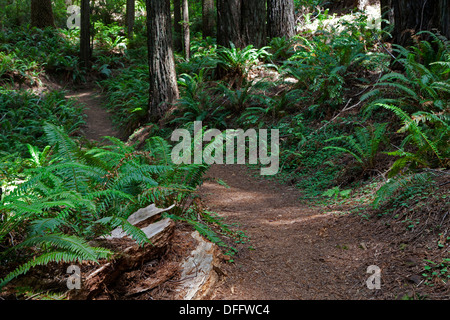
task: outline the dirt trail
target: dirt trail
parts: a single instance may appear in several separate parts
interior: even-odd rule
[[[228,263],[223,267],[228,275],[217,289],[213,299],[275,299],[279,300],[318,299],[369,299],[379,297],[382,290],[369,290],[366,285],[368,266],[382,262],[377,259],[378,249],[384,245],[364,231],[364,223],[355,223],[352,217],[335,214],[326,214],[318,208],[311,208],[299,201],[300,193],[298,189],[256,177],[245,166],[233,165],[218,165],[212,167],[208,173],[209,177],[222,179],[229,185],[229,189],[215,182],[207,182],[201,187],[200,192],[206,206],[223,217],[227,223],[236,223],[252,240],[241,248],[233,264]],[[248,249],[249,245],[255,249]]]
[[[212,181],[207,181],[198,191],[206,207],[218,213],[229,224],[235,224],[251,238],[249,243],[238,245],[239,253],[234,257],[235,263],[225,263],[219,267],[227,274],[215,289],[211,298],[218,300],[265,300],[380,299],[394,299],[402,296],[407,288],[397,285],[400,291],[392,292],[392,286],[404,281],[404,275],[398,276],[399,269],[404,268],[404,261],[412,261],[416,258],[405,258],[406,252],[399,256],[392,243],[382,233],[374,229],[375,223],[361,220],[360,218],[337,211],[333,213],[324,213],[326,208],[310,207],[300,201],[301,191],[293,187],[262,178],[243,165],[215,165],[210,168],[207,176],[224,180],[229,188]],[[101,95],[92,89],[70,92],[67,96],[76,99],[85,106],[87,122],[84,132],[88,139],[101,141],[103,136],[111,136],[120,137],[119,132],[113,128],[108,112],[101,107],[102,101]],[[372,265],[378,265],[382,270],[382,290],[369,290],[365,282],[369,278],[367,268]],[[407,269],[407,273],[414,274],[413,269]],[[418,268],[414,261],[410,268]],[[395,253],[396,264],[391,260]]]
[[[85,106],[85,114],[87,115],[86,124],[84,130],[84,134],[87,139],[92,140],[101,141],[103,136],[111,136],[121,138],[120,133],[116,130],[114,128],[110,119],[110,114],[102,107],[102,97],[97,91],[90,89],[84,89],[77,91],[71,92],[65,97],[76,99],[77,101]]]

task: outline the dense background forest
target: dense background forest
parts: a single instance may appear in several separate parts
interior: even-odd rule
[[[114,249],[95,245],[95,240],[119,226],[142,247],[150,241],[144,233],[126,219],[134,212],[155,203],[160,209],[177,205],[163,215],[179,223],[185,223],[219,246],[230,265],[248,240],[245,232],[199,204],[197,191],[207,177],[208,164],[174,164],[171,160],[171,133],[178,128],[194,131],[193,121],[202,121],[204,128],[280,129],[280,172],[266,180],[296,187],[302,194],[299,203],[355,217],[355,226],[367,220],[390,229],[397,240],[396,253],[401,254],[410,248],[421,249],[414,264],[418,273],[408,280],[415,290],[380,298],[437,299],[448,298],[450,271],[449,197],[450,13],[449,1],[399,0],[360,1],[290,0],[105,0],[87,1],[0,0],[0,288],[4,299],[65,299],[66,293],[41,288],[42,274],[52,274],[55,265],[104,261],[114,256]],[[98,90],[118,135],[96,141],[85,137],[86,117],[83,105],[66,93],[86,88]],[[226,186],[226,181],[217,178],[217,183]]]

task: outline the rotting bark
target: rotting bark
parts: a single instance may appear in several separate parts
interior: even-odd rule
[[[120,276],[125,272],[139,267],[147,262],[164,255],[170,247],[175,224],[171,219],[166,219],[156,223],[152,224],[147,227],[142,229],[149,237],[150,243],[146,244],[142,247],[136,244],[133,240],[121,238],[117,239],[97,240],[99,246],[110,248],[117,252],[116,256],[107,263],[92,272],[84,279],[82,289],[70,293],[70,299],[81,300],[88,300],[93,299],[100,294]]]

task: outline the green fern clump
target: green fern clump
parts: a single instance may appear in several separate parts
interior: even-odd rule
[[[217,48],[217,66],[226,71],[226,76],[230,79],[231,82],[235,82],[236,86],[239,88],[247,76],[250,69],[262,59],[271,55],[267,50],[270,47],[265,47],[258,49],[250,45],[242,49],[234,47],[234,44],[230,44],[230,48],[224,47]]]
[[[431,112],[441,112],[446,110],[450,103],[450,80],[448,72],[445,68],[450,62],[450,47],[447,40],[426,31],[434,39],[433,43],[424,40],[417,43],[418,44],[407,49],[396,44],[394,52],[397,56],[395,62],[403,66],[405,72],[390,72],[381,77],[379,82],[375,84],[375,89],[365,94],[361,98],[362,101],[370,101],[364,111],[366,115],[369,115],[380,106],[380,103],[394,105],[407,112],[412,113],[420,111]]]
[[[325,141],[326,142],[341,142],[343,146],[328,146],[324,148],[346,153],[351,155],[358,163],[362,167],[363,171],[372,170],[375,166],[375,159],[379,152],[379,149],[382,144],[387,142],[386,132],[387,124],[377,124],[372,127],[374,128],[360,127],[355,128],[355,134],[350,136],[344,136],[334,137]]]
[[[308,93],[310,102],[309,112],[313,115],[322,117],[331,110],[335,109],[344,102],[345,93],[348,91],[348,82],[358,80],[358,74],[362,66],[377,63],[371,60],[378,61],[375,54],[369,55],[363,43],[358,39],[353,37],[348,31],[345,30],[335,36],[324,31],[322,33],[315,35],[310,39],[303,37],[297,36],[297,47],[299,48],[294,55],[285,62],[282,71],[297,80],[296,87]]]
[[[30,146],[30,167],[24,171],[25,181],[10,189],[1,199],[0,213],[2,220],[0,227],[0,243],[10,248],[0,255],[1,261],[11,261],[11,255],[31,250],[35,259],[25,255],[28,259],[1,280],[1,286],[35,266],[56,262],[82,260],[96,261],[107,257],[112,253],[102,248],[92,247],[86,242],[100,236],[106,235],[119,226],[140,245],[149,242],[144,233],[126,220],[136,210],[154,203],[159,206],[166,207],[175,203],[182,210],[184,201],[201,182],[207,166],[199,165],[173,165],[171,161],[171,148],[167,141],[155,136],[149,140],[145,150],[139,151],[115,138],[109,138],[109,145],[87,149],[81,147],[79,143],[71,138],[60,128],[51,124],[46,124],[44,129],[49,146],[41,152],[36,148]],[[17,243],[12,239],[21,233],[24,240]]]

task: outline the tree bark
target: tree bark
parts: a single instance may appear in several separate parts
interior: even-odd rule
[[[244,46],[253,45],[257,48],[260,48],[264,46],[266,41],[266,20],[267,16],[266,11],[266,0],[242,0],[241,23],[241,27],[242,41]]]
[[[181,0],[173,0],[174,10],[174,48],[177,52],[182,50],[183,47],[182,42],[182,36],[181,15]]]
[[[226,47],[230,47],[230,44],[233,43],[235,47],[241,48],[243,45],[241,34],[241,0],[217,0],[217,44]]]
[[[434,28],[442,31],[445,23],[448,23],[448,6],[444,7],[445,4],[449,4],[447,0],[437,0],[433,1],[427,0],[393,0],[394,16],[394,26],[393,37],[394,43],[404,46],[408,46],[412,44],[412,35],[424,30],[432,31]]]
[[[90,62],[89,64],[91,54],[90,45],[90,7],[89,0],[81,0],[81,9],[80,32],[80,58],[82,65],[86,68],[90,68]]]
[[[439,2],[440,22],[441,30],[440,30],[447,39],[450,39],[450,1],[448,0],[440,0]]]
[[[267,7],[268,14],[267,17],[268,34],[269,38],[282,37],[291,38],[295,33],[294,10],[294,4],[293,0],[268,0]]]
[[[215,14],[214,0],[202,0],[202,24],[203,24],[202,28],[203,38],[210,36],[211,38],[214,34],[214,29],[215,23],[214,12]]]
[[[148,47],[149,67],[150,84],[149,97],[149,109],[148,117],[150,122],[157,122],[163,118],[172,103],[174,103],[179,97],[173,51],[170,6],[170,0],[146,0],[147,14]]]
[[[54,19],[51,0],[31,0],[31,26],[39,28],[51,27],[55,27]]]
[[[188,0],[182,0],[182,5],[183,25],[183,49],[186,61],[189,61],[190,57],[190,36],[189,15],[189,7]]]
[[[128,39],[131,39],[133,35],[133,31],[135,19],[135,0],[127,0],[126,5],[126,17],[127,33]]]

